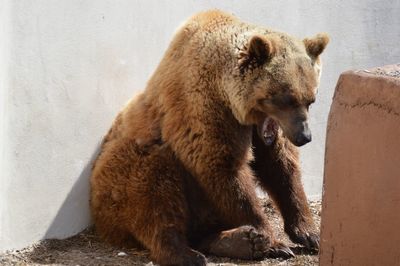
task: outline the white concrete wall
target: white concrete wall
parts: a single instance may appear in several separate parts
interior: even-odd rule
[[[366,68],[400,61],[400,4],[399,0],[377,1],[372,0],[358,1],[305,1],[275,0],[236,1],[154,0],[141,1],[123,0],[35,0],[0,0],[0,182],[0,250],[23,247],[42,238],[65,237],[83,230],[90,222],[88,206],[88,177],[91,159],[96,155],[98,144],[117,112],[135,91],[142,89],[161,57],[178,25],[194,12],[215,7],[232,12],[246,20],[286,31],[300,37],[309,36],[321,31],[330,33],[332,41],[323,57],[325,64],[319,96],[311,111],[311,125],[314,141],[302,149],[305,188],[310,198],[321,194],[326,119],[336,81],[342,71],[353,68]]]

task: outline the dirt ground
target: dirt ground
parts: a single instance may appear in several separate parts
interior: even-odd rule
[[[69,265],[73,266],[86,265],[153,265],[148,256],[148,252],[143,250],[127,249],[118,249],[101,242],[96,236],[91,229],[88,229],[78,235],[62,240],[45,240],[22,250],[12,251],[4,253],[0,253],[0,265],[16,265],[20,266],[25,265]],[[208,257],[208,265],[318,265],[318,254],[313,254],[294,244],[289,240],[283,232],[282,220],[270,202],[267,199],[264,204],[265,210],[269,216],[271,224],[274,228],[278,238],[288,244],[296,255],[296,257],[288,260],[276,259],[265,259],[262,261],[245,261],[231,260],[226,258]],[[320,223],[320,216],[321,202],[309,202],[318,227]]]

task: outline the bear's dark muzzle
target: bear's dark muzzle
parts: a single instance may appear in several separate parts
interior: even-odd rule
[[[293,144],[299,147],[304,145],[308,143],[312,140],[312,135],[307,123],[302,123],[302,130],[298,132],[295,136],[295,138]]]

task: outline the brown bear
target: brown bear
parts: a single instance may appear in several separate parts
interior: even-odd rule
[[[292,251],[275,238],[255,191],[257,182],[267,191],[278,207],[284,219],[285,230],[293,241],[311,248],[319,248],[319,239],[302,186],[297,147],[311,141],[311,135],[307,122],[309,105],[314,102],[319,79],[321,63],[319,57],[328,42],[328,36],[322,33],[311,39],[299,40],[284,33],[246,23],[229,14],[214,10],[197,14],[188,20],[177,32],[161,62],[142,93],[131,101],[117,117],[102,144],[101,152],[94,165],[91,177],[91,209],[97,233],[105,240],[120,245],[137,243],[150,250],[151,258],[162,265],[206,265],[206,259],[201,252],[241,259],[258,259],[268,256],[293,257]]]

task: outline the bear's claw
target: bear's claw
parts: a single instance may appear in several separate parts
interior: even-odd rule
[[[205,266],[207,265],[207,261],[205,256],[199,252],[192,250],[192,252],[190,252],[190,255],[184,256],[184,258],[181,264],[179,265],[184,266]]]
[[[303,245],[308,249],[313,249],[318,250],[319,248],[319,237],[317,234],[313,233],[307,233],[299,237],[299,243]]]
[[[289,259],[295,257],[295,255],[290,248],[281,243],[277,243],[279,244],[275,245],[269,249],[266,253],[266,256],[272,258],[280,258]]]
[[[320,238],[318,234],[314,232],[306,232],[299,230],[291,230],[291,232],[287,232],[291,240],[296,243],[303,245],[305,247],[310,250],[319,250],[319,244]]]

